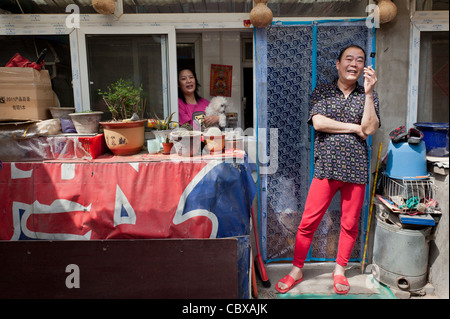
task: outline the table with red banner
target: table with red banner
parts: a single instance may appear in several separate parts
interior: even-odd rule
[[[186,158],[175,155],[149,154],[142,153],[131,156],[114,156],[106,154],[91,160],[49,160],[33,162],[3,162],[0,172],[0,252],[3,243],[28,243],[32,245],[36,242],[86,242],[99,241],[112,244],[116,241],[134,241],[154,239],[167,239],[188,240],[233,238],[237,240],[238,280],[238,298],[249,298],[248,278],[250,261],[250,211],[256,190],[246,155],[242,152],[233,156],[215,155]],[[221,255],[220,250],[213,255]]]

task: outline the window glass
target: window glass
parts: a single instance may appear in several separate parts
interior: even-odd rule
[[[449,35],[448,31],[443,32],[421,32],[420,47],[419,85],[418,98],[418,111],[417,118],[418,122],[449,122],[449,41]]]
[[[143,89],[143,96],[145,103],[144,118],[153,118],[155,113],[158,117],[164,118],[164,106],[163,85],[164,81],[167,76],[162,60],[165,49],[163,45],[166,35],[86,35],[86,41],[88,60],[88,67],[90,86],[90,95],[91,109],[96,110],[107,111],[107,107],[98,93],[99,89],[103,91],[112,83],[116,82],[120,78],[127,79],[131,79],[136,87],[142,85]]]
[[[445,10],[449,10],[449,0],[416,0],[416,11],[428,11]]]
[[[177,64],[178,68],[184,67],[188,67],[194,70],[195,70],[195,44],[193,43],[177,43]]]
[[[10,36],[2,35],[0,38],[0,66],[5,66],[16,53],[32,62],[36,61],[40,53],[46,48],[47,52],[44,59],[44,68],[49,71],[53,90],[57,96],[60,106],[65,107],[74,107],[74,98],[72,84],[72,73],[71,58],[68,35],[24,35]]]

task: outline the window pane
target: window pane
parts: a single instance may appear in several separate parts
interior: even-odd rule
[[[193,70],[195,70],[195,44],[193,43],[177,43],[177,65],[179,69],[183,67],[188,67],[192,69]]]
[[[416,0],[416,11],[426,11],[445,10],[449,10],[449,0]]]
[[[86,39],[88,58],[88,66],[90,86],[90,93],[91,109],[104,111],[108,114],[106,105],[98,94],[98,89],[106,90],[109,85],[120,78],[127,79],[131,79],[136,86],[143,85],[143,97],[146,103],[146,107],[144,113],[144,118],[153,118],[155,113],[160,117],[164,117],[163,76],[162,55],[162,35],[88,35]]]
[[[418,122],[449,122],[449,41],[449,32],[421,32],[420,46],[419,86],[418,99],[418,112],[417,116]]]
[[[72,73],[71,58],[68,35],[45,35],[27,36],[23,35],[15,36],[8,36],[2,35],[0,38],[0,66],[5,66],[17,52],[23,57],[33,62],[37,59],[38,55],[46,48],[47,52],[44,59],[45,63],[44,66],[49,72],[52,83],[52,87],[58,98],[61,107],[74,107],[74,98],[72,84]]]

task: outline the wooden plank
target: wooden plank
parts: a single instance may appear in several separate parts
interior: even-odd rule
[[[237,239],[233,238],[220,239],[109,240],[105,241],[28,241],[0,242],[0,298],[195,298],[238,298],[238,270]],[[78,284],[79,288],[67,288]]]

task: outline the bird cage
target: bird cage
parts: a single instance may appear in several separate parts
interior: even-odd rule
[[[419,179],[394,179],[384,174],[383,175],[384,195],[398,207],[400,211],[404,212],[421,210],[422,211],[429,207],[434,208],[436,204],[435,197],[435,193],[434,178],[430,177]]]

